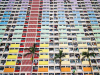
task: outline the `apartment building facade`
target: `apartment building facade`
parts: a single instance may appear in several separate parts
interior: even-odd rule
[[[63,75],[72,75],[74,70],[76,75],[92,75],[92,73],[95,75],[99,75],[100,73],[100,0],[0,0],[0,75],[30,75],[31,70],[32,68],[32,75],[60,75],[59,59],[53,60],[55,56],[55,54],[58,54],[60,49],[61,50],[67,55],[62,59],[61,66],[62,64],[61,73]],[[33,64],[33,68],[31,65],[32,63],[31,59],[32,55],[29,55],[25,57],[23,56],[30,51],[23,49],[27,48],[32,47],[35,43],[38,50],[43,50],[41,51],[37,51],[35,55],[34,56],[34,62],[38,63],[35,67],[35,63]],[[91,61],[91,65],[93,70],[91,74],[91,68],[89,64],[89,59],[85,58],[82,62],[81,60],[82,56],[82,52],[95,52],[96,54],[94,59],[94,57],[90,57]],[[80,59],[78,59],[79,54],[80,55]]]

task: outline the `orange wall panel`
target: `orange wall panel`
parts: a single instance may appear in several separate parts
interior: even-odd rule
[[[38,72],[48,72],[48,68],[40,68],[39,67]]]
[[[88,72],[86,71],[91,71],[91,68],[89,67],[83,67],[83,71]]]
[[[14,68],[6,68],[5,67],[4,72],[14,72]]]
[[[64,72],[70,72],[72,70],[69,68],[61,68],[61,71]]]

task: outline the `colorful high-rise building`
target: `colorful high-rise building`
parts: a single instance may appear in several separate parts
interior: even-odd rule
[[[0,0],[0,75],[30,75],[32,69],[32,75],[60,75],[61,72],[61,74],[62,75],[100,75],[100,0]],[[25,54],[29,52],[28,50],[24,50],[25,48],[29,48],[33,46],[35,44],[36,44],[37,50],[43,50],[35,52],[38,54],[34,54],[34,62],[32,67],[32,63],[31,59],[32,55],[31,54],[24,57]],[[59,50],[62,50],[64,54],[66,54],[67,55],[60,60],[62,60],[61,65],[61,71],[60,70],[59,63],[59,59],[54,60],[52,59],[56,56],[54,55],[59,53]],[[90,52],[95,52],[95,58],[91,56],[90,58],[91,64],[91,66],[90,66],[88,57],[87,59],[86,57],[82,62],[81,60],[82,56],[82,52],[87,52],[92,53]]]

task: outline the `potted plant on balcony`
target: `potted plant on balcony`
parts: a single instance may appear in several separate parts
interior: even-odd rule
[[[75,70],[73,70],[73,75],[75,75]]]
[[[36,45],[35,43],[33,46],[34,47],[26,48],[23,50],[28,50],[29,52],[30,53],[26,53],[24,56],[24,57],[31,54],[32,55],[31,59],[32,63],[31,74],[32,75],[32,71],[34,60],[34,54],[37,54],[36,51],[40,51],[42,50],[37,50]]]
[[[66,54],[63,54],[63,50],[62,52],[60,49],[58,54],[55,54],[55,56],[53,60],[57,60],[55,59],[59,58],[59,62],[60,70],[60,75],[61,75],[61,58],[65,57]]]
[[[82,61],[86,58],[90,59],[89,60],[89,64],[91,68],[91,71],[92,75],[93,75],[92,71],[91,62],[90,56],[93,56],[95,59],[95,54],[97,54],[93,52],[89,53],[89,51],[87,52],[82,52],[82,56],[83,56],[81,60]]]

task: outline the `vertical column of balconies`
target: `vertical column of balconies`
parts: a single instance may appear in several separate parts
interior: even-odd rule
[[[43,10],[41,14],[40,15],[41,22],[40,20],[39,24],[41,24],[41,31],[37,31],[40,32],[41,32],[40,35],[40,50],[43,50],[39,52],[39,56],[40,54],[39,59],[39,63],[38,72],[48,72],[48,68],[49,67],[45,67],[46,64],[48,66],[48,49],[49,45],[46,46],[47,40],[49,39],[41,39],[45,37],[45,35],[44,34],[49,32],[45,31],[47,30],[46,26],[43,25],[50,24],[45,22],[50,20],[48,18],[47,20],[47,15],[49,18],[49,12],[46,12],[47,4],[44,3],[45,2],[49,2],[49,0],[43,0],[43,4],[42,3],[43,7]],[[40,28],[39,26],[38,28]],[[48,27],[49,29],[49,26]],[[46,54],[47,54],[47,55],[46,56]],[[43,67],[40,67],[41,66]]]
[[[27,23],[25,24],[28,24],[27,30],[26,34],[27,32],[26,36],[26,40],[25,47],[32,47],[34,43],[36,43],[36,47],[39,47],[39,41],[40,43],[39,39],[40,39],[38,35],[38,33],[40,34],[41,33],[37,31],[39,30],[37,29],[41,29],[37,26],[40,26],[42,24],[38,22],[41,21],[41,16],[42,18],[41,14],[42,16],[42,4],[40,0],[32,0],[34,1],[30,1],[29,7],[27,13],[27,20],[26,18]],[[23,60],[23,65],[28,64],[30,65],[31,64],[33,63],[29,60]],[[34,56],[34,62],[39,60],[37,59],[39,58],[38,54],[36,54]],[[34,68],[36,67],[34,67],[32,68],[33,72],[37,72],[39,70]],[[25,57],[26,58],[30,58],[31,56],[32,55]],[[38,65],[38,63],[38,61],[37,63],[37,64],[35,63],[32,65]],[[36,52],[38,53],[38,51]],[[29,67],[31,66],[27,66]]]
[[[31,1],[31,2],[28,12],[29,15],[27,16],[28,18],[28,26],[27,35],[25,36],[27,36],[26,40],[27,44],[26,42],[25,47],[30,47],[34,45],[32,44],[36,42],[36,41],[35,37],[36,39],[36,31],[38,30],[36,30],[38,22],[37,18],[38,20],[38,13],[39,5],[39,1],[33,1],[35,0]],[[31,42],[31,43],[30,44],[30,42]]]
[[[6,17],[1,20],[8,21],[9,19],[9,22],[7,26],[6,33],[7,41],[6,39],[7,44],[6,42],[5,47],[6,47],[4,51],[8,54],[5,54],[2,56],[6,58],[4,59],[8,59],[7,60],[4,65],[5,67],[4,68],[4,72],[14,72],[15,71],[16,73],[15,65],[19,65],[17,63],[18,59],[17,61],[18,56],[18,52],[19,54],[20,52],[19,46],[20,48],[21,39],[21,35],[16,35],[18,34],[22,34],[24,22],[20,22],[22,21],[24,21],[20,18],[26,16],[21,14],[25,14],[26,13],[22,11],[27,11],[27,8],[21,7],[22,8],[17,8],[16,10],[19,9],[21,10],[17,11],[18,12],[20,12],[18,14],[20,15],[15,15],[14,12],[16,12],[15,10],[14,11],[16,4],[15,6],[16,1],[14,0],[10,0],[4,13],[5,14],[7,14],[3,16]],[[19,6],[21,4],[19,1]],[[10,66],[8,68],[5,66]],[[20,63],[19,63],[20,65],[22,64]],[[23,3],[22,6],[24,5]],[[17,16],[17,18],[15,17]],[[13,62],[12,60],[13,58]],[[16,58],[16,62],[15,60]],[[18,50],[19,48],[19,51]],[[9,60],[11,61],[8,61]],[[15,67],[12,67],[13,66]],[[10,67],[12,68],[9,68]]]
[[[4,61],[3,63],[1,62],[1,66],[2,64],[4,68],[3,72],[5,72],[8,71],[5,69],[9,69],[5,67],[8,66],[12,68],[12,66],[8,64],[6,63],[8,63],[8,59],[11,61],[13,59],[9,58],[9,54],[8,53],[10,49],[9,47],[10,43],[8,43],[9,41],[9,37],[10,33],[9,35],[10,29],[10,27],[8,26],[10,22],[9,21],[9,20],[11,16],[9,15],[13,14],[11,12],[13,9],[13,7],[15,0],[12,1],[12,4],[11,2],[11,0],[7,3],[7,6],[5,8],[4,14],[1,20],[0,25],[4,27],[3,28],[1,27],[0,26],[1,30],[0,28],[0,33],[3,33],[5,37],[5,33],[6,35],[6,37],[5,38],[1,37],[3,38],[1,42],[1,46],[0,48],[3,48],[2,52],[3,51],[2,53],[4,54],[2,54],[3,56],[0,61]],[[5,43],[2,44],[3,41]],[[4,49],[3,46],[2,45],[4,45]],[[10,5],[11,3],[11,6],[8,5]],[[3,11],[2,9],[1,11]],[[8,11],[9,11],[9,12],[8,13]],[[6,28],[7,28],[7,29],[6,30]],[[7,42],[7,43],[6,44],[6,42]],[[7,59],[7,60],[6,61],[6,59]],[[15,62],[15,59],[14,60]],[[13,69],[14,69],[14,68],[13,67]],[[14,72],[14,71],[13,70],[13,72]],[[5,71],[5,70],[6,70],[6,71]]]
[[[39,65],[38,72],[48,72],[48,67],[49,61],[48,57],[49,59],[48,51],[49,53],[49,48],[48,50],[49,44],[48,45],[49,39],[50,38],[45,36],[47,35],[44,34],[47,34],[49,32],[49,12],[46,11],[47,9],[49,11],[49,7],[48,3],[49,5],[49,0],[43,0],[43,11],[41,15],[40,14],[41,20],[41,24],[40,22],[41,26],[41,33],[40,38],[41,36],[40,41],[40,50],[43,50],[39,52],[40,56],[39,57]],[[45,38],[47,39],[41,39],[44,38],[45,37],[47,37]],[[47,24],[48,26],[46,26]],[[48,7],[47,8],[47,6],[48,6]],[[40,28],[40,27],[39,26],[39,28]],[[38,32],[39,32],[39,31],[38,30]],[[43,67],[40,67],[41,66]]]

